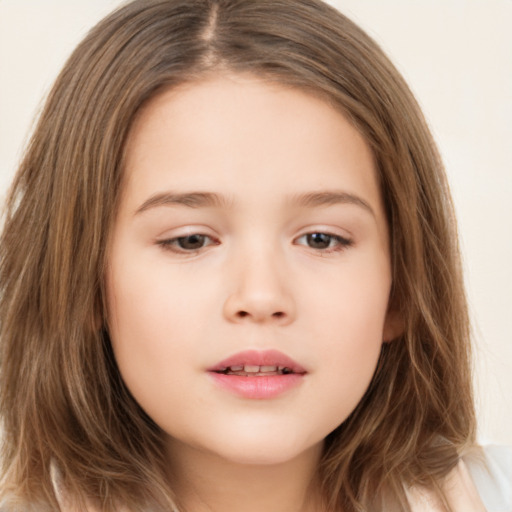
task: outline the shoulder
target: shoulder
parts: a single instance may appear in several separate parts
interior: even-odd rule
[[[482,453],[477,455],[469,455],[463,459],[470,474],[473,482],[488,512],[512,512],[512,447],[490,445],[482,448]]]
[[[461,458],[458,464],[447,477],[443,485],[444,491],[453,511],[476,512],[512,512],[512,448],[495,446],[487,446]],[[407,492],[412,512],[436,512],[444,509],[433,493],[425,489],[411,488]]]

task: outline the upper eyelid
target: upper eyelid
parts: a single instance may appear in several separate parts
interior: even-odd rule
[[[158,243],[163,243],[167,242],[167,243],[190,237],[197,236],[202,236],[209,239],[213,241],[218,241],[218,239],[212,235],[202,232],[196,231],[198,232],[192,232],[183,234],[179,234],[175,236],[168,236],[160,237],[155,241]]]
[[[168,241],[195,235],[199,235],[208,237],[212,239],[218,239],[221,237],[212,233],[213,229],[202,226],[183,226],[183,227],[166,230],[163,234],[156,237],[156,241]],[[314,228],[305,228],[304,230],[300,230],[298,235],[294,235],[292,239],[295,240],[306,235],[320,233],[339,238],[349,240],[353,240],[353,235],[345,230],[343,234],[339,232],[340,228],[336,229],[335,228],[321,227],[317,228],[313,227]],[[174,231],[179,231],[175,235]]]
[[[300,230],[300,234],[294,237],[294,239],[310,234],[319,233],[341,238],[348,240],[352,240],[354,237],[352,233],[345,229],[339,227],[319,226],[315,226],[309,227]]]
[[[201,235],[208,236],[212,238],[217,237],[214,234],[214,230],[206,226],[200,225],[184,225],[175,227],[160,231],[160,234],[155,237],[157,241],[162,240],[168,240],[186,237],[196,235]]]
[[[311,230],[313,231],[309,231],[302,233],[302,234],[295,237],[294,236],[294,240],[310,235],[315,234],[323,234],[337,239],[348,240],[346,241],[352,240],[352,236],[340,234],[325,230]]]
[[[181,239],[193,236],[201,236],[207,238],[210,242],[205,247],[212,245],[220,245],[220,240],[218,238],[199,231],[192,231],[188,233],[170,237],[166,237],[156,240],[157,245],[167,245],[169,246],[177,242]],[[346,245],[354,243],[352,237],[341,235],[324,230],[309,230],[293,238],[291,243],[295,243],[302,238],[315,234],[324,234]]]

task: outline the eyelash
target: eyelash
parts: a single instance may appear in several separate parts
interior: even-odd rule
[[[156,242],[165,250],[180,254],[195,254],[206,247],[213,245],[218,245],[220,242],[207,235],[199,233],[192,233],[192,234],[184,236],[167,239]],[[179,246],[180,242],[195,237],[211,240],[208,244],[195,249],[187,249]]]
[[[219,245],[220,242],[207,235],[199,233],[193,233],[189,235],[162,240],[156,243],[164,249],[178,254],[189,255],[194,255],[206,247],[213,245]],[[326,232],[316,231],[314,232],[306,233],[295,239],[295,243],[302,239],[306,239],[306,244],[297,244],[300,245],[307,245],[311,241],[311,237],[318,235],[328,238],[328,247],[320,248],[309,247],[322,254],[342,251],[353,245],[353,240]],[[182,242],[195,237],[204,241],[209,240],[210,242],[197,248],[191,249],[187,249],[178,245]]]
[[[331,253],[336,252],[340,252],[344,250],[353,245],[353,240],[337,235],[326,232],[318,231],[303,234],[295,240],[297,241],[306,237],[306,241],[310,237],[317,235],[328,237],[329,241],[329,246],[325,248],[316,248],[320,254]],[[331,246],[331,242],[335,242],[335,245]],[[311,249],[316,249],[310,246],[309,246]]]

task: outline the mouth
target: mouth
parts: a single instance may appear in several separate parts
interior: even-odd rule
[[[258,350],[249,350],[235,354],[220,362],[216,365],[208,369],[208,371],[220,374],[249,377],[258,377],[276,375],[307,374],[306,370],[298,363],[288,356],[276,350],[256,351]]]
[[[207,370],[215,382],[224,389],[242,398],[257,399],[268,399],[275,398],[298,386],[304,381],[304,377],[307,373],[306,369],[285,354],[275,350],[259,351],[252,350],[238,353],[224,360]]]
[[[295,373],[291,368],[282,366],[268,365],[261,366],[257,365],[234,365],[221,370],[215,370],[215,373],[248,377],[257,377],[277,375],[287,375]]]

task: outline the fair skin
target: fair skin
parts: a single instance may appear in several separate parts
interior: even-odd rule
[[[110,245],[107,285],[110,335],[120,371],[133,396],[166,434],[169,472],[184,509],[198,512],[230,510],[280,512],[319,511],[314,476],[325,437],[346,419],[362,398],[372,378],[383,342],[395,338],[397,328],[387,312],[391,281],[388,230],[371,151],[357,130],[334,108],[310,94],[249,76],[227,75],[181,86],[150,100],[134,123],[128,140],[123,194]],[[272,349],[256,375],[235,366],[250,351],[255,358]],[[281,356],[296,365],[291,373],[278,367]],[[234,370],[218,367],[235,354]],[[243,386],[258,379],[249,392]]]

